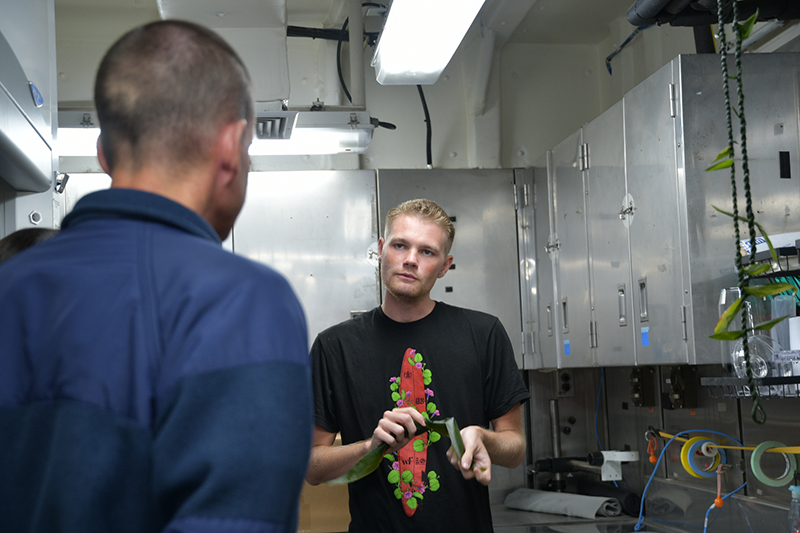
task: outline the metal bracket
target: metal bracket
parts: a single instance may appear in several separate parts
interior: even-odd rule
[[[65,173],[57,173],[55,179],[55,192],[62,194],[65,189],[70,176]]]

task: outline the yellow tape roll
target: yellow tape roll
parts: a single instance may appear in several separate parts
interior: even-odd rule
[[[698,478],[707,478],[716,476],[716,470],[720,463],[724,461],[724,452],[718,449],[713,455],[713,460],[711,465],[704,468],[696,464],[694,455],[706,445],[715,446],[718,444],[704,437],[694,437],[685,442],[681,450],[681,463],[685,470],[692,476]]]
[[[767,450],[773,448],[782,448],[786,446],[782,443],[777,441],[765,441],[758,445],[754,450],[750,459],[751,470],[758,481],[765,485],[773,487],[779,487],[784,486],[792,481],[793,474],[797,466],[795,456],[791,454],[782,454],[786,462],[786,468],[783,474],[777,478],[772,478],[766,475],[761,468],[760,463],[763,453]]]
[[[683,466],[687,473],[694,477],[699,478],[704,477],[695,472],[695,471],[690,464],[689,459],[689,451],[692,445],[698,442],[706,440],[706,437],[696,436],[698,437],[693,437],[686,441],[682,447],[680,457],[682,466]]]

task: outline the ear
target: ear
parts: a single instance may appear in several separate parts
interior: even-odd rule
[[[217,173],[222,180],[224,185],[231,181],[238,175],[240,166],[245,163],[242,159],[242,143],[248,124],[246,120],[242,119],[237,121],[226,124],[220,129],[215,139],[214,151],[216,155],[216,161]]]
[[[452,264],[454,259],[452,255],[448,255],[442,268],[439,272],[437,278],[442,278],[447,272]]]
[[[110,169],[106,158],[104,152],[101,140],[101,136],[98,136],[96,143],[97,155],[100,165],[103,170],[106,174],[111,175]]]
[[[378,243],[378,251],[379,259],[382,255],[383,247],[385,243],[385,241],[383,237],[380,237]]]

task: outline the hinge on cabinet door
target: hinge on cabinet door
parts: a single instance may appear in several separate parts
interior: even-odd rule
[[[672,118],[676,117],[676,97],[675,84],[669,83],[669,95],[670,111],[670,115]]]
[[[594,348],[598,347],[597,338],[597,321],[589,321],[590,339],[590,348]]]
[[[579,155],[579,170],[583,171],[589,168],[589,148],[587,143],[580,144]]]
[[[529,331],[521,332],[522,338],[522,351],[523,355],[532,355],[536,353],[535,340],[535,332]]]
[[[529,184],[525,183],[524,185],[523,183],[523,207],[527,207],[530,203],[530,189]]]
[[[688,338],[687,327],[687,306],[683,305],[685,306],[681,306],[681,316],[683,336],[683,340],[687,340]]]

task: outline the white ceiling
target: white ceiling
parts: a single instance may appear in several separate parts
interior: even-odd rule
[[[635,0],[487,0],[484,10],[489,9],[493,3],[514,2],[533,5],[521,21],[505,21],[513,25],[519,24],[511,38],[512,42],[567,44],[587,44],[599,42],[608,35],[608,25],[611,21],[624,15]],[[57,18],[59,9],[72,8],[90,8],[98,14],[110,17],[122,17],[126,9],[139,10],[148,10],[157,17],[160,3],[171,16],[193,14],[192,19],[205,19],[208,25],[216,25],[222,18],[226,27],[256,27],[265,17],[265,7],[273,3],[265,0],[55,0]],[[335,26],[341,24],[346,12],[346,0],[285,0],[288,22],[293,25]]]
[[[114,40],[131,28],[143,23],[164,18],[179,18],[235,32],[253,29],[288,25],[318,28],[340,28],[347,15],[350,0],[55,0],[59,89],[59,101],[81,103],[91,100],[91,79],[104,51]],[[634,0],[487,0],[479,17],[481,23],[495,31],[497,47],[506,43],[593,44],[600,42],[609,35],[609,23],[623,16]],[[254,43],[253,49],[261,43]]]

